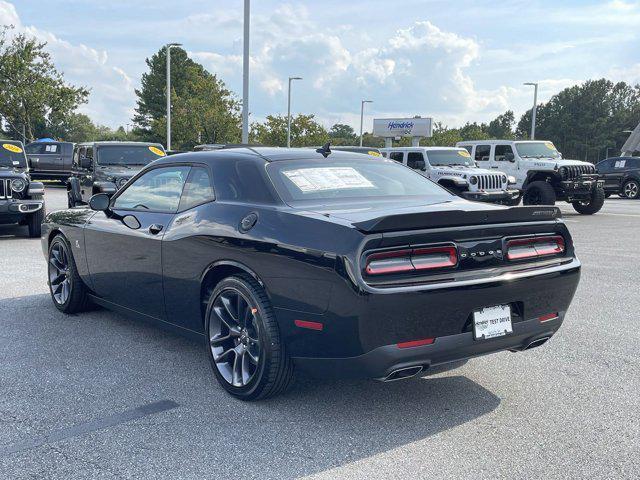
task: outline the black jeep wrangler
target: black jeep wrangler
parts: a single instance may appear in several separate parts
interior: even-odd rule
[[[45,215],[44,186],[41,182],[31,182],[27,160],[22,141],[0,140],[0,224],[18,224],[28,226],[29,236],[33,238],[41,236],[41,226]]]
[[[145,166],[154,160],[167,155],[162,144],[155,143],[133,142],[89,142],[75,145],[73,156],[72,171],[67,183],[68,201],[69,208],[88,203],[93,194],[102,193],[113,194]]]

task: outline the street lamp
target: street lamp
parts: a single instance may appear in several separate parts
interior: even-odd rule
[[[242,113],[242,144],[249,144],[249,57],[250,23],[250,0],[244,0],[244,18],[243,57],[243,90]]]
[[[302,77],[288,77],[288,104],[287,127],[287,148],[290,148],[291,132],[291,87],[292,81],[297,80],[302,80]]]
[[[167,151],[171,151],[171,72],[170,61],[171,57],[170,54],[171,48],[176,47],[182,46],[182,44],[176,43],[171,43],[166,45],[166,53],[167,57],[166,62],[167,69],[166,76],[166,86],[167,92],[166,96],[167,102]]]
[[[536,112],[537,106],[538,83],[528,82],[527,82],[522,85],[533,86],[534,86],[534,100],[532,112],[532,116],[531,133],[530,139],[532,140],[536,139],[535,138]]]
[[[373,101],[371,100],[362,100],[361,103],[361,112],[360,133],[360,147],[364,146],[363,145],[363,125],[364,111],[364,107],[365,103],[373,103]]]

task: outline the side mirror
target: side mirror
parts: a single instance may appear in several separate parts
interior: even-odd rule
[[[110,204],[110,196],[104,193],[99,193],[92,196],[89,202],[89,206],[92,210],[97,211],[108,211]]]
[[[92,167],[92,159],[87,157],[81,157],[80,160],[80,167],[83,169],[91,169]]]
[[[505,157],[505,160],[510,162],[513,163],[515,162],[515,157],[513,153],[506,153],[504,159]]]
[[[418,170],[423,171],[426,169],[426,164],[424,160],[414,160],[408,165],[410,168]]]

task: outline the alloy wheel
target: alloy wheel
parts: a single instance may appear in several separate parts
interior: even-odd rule
[[[636,198],[638,195],[639,187],[637,183],[632,181],[631,182],[627,182],[624,186],[624,193],[625,197],[630,198]]]
[[[68,253],[61,243],[55,243],[51,249],[49,259],[49,266],[48,270],[50,287],[54,301],[61,305],[65,304],[69,298],[71,290],[71,285]]]
[[[239,291],[233,288],[229,288],[220,292],[214,301],[213,307],[210,312],[208,336],[213,359],[217,369],[226,382],[236,387],[244,387],[252,380],[258,369],[262,350],[260,340],[257,308],[252,307],[252,302]]]

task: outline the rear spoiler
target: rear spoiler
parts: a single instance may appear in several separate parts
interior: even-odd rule
[[[454,210],[450,211],[424,212],[383,216],[365,221],[353,223],[354,227],[366,233],[444,227],[468,226],[475,225],[543,221],[558,219],[562,217],[560,209],[554,206],[528,206],[526,207],[513,207],[505,209],[470,211]]]

